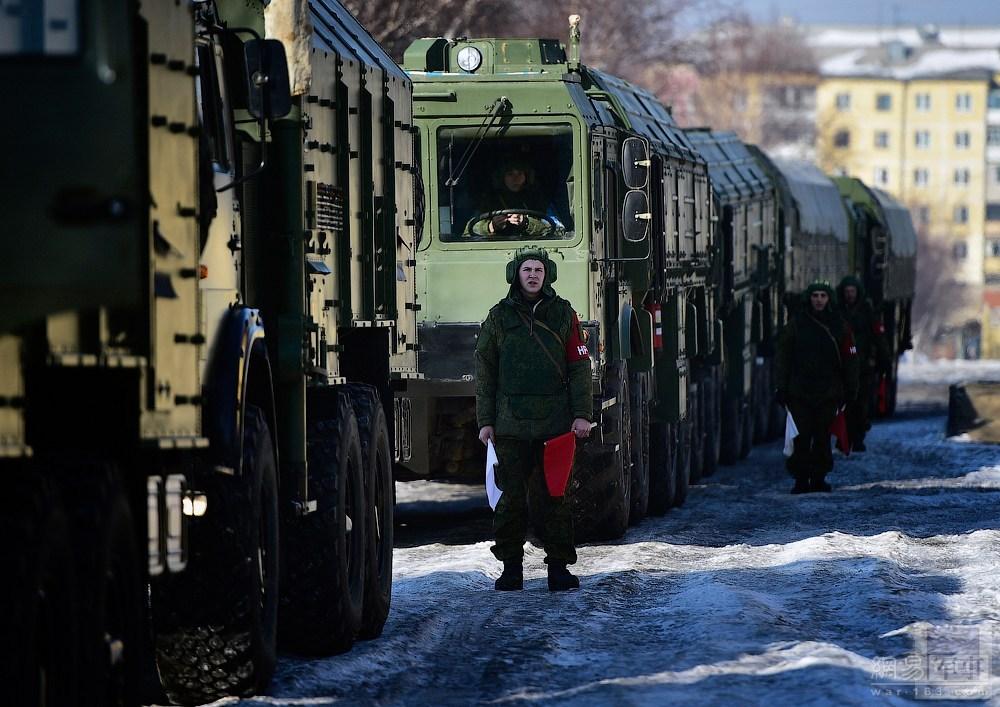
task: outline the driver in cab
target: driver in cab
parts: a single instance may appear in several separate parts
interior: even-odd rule
[[[485,195],[483,200],[484,206],[483,213],[488,215],[486,229],[489,235],[509,237],[522,235],[529,236],[540,235],[559,223],[550,224],[554,219],[549,215],[548,200],[539,192],[535,180],[535,172],[527,160],[519,157],[511,157],[504,160],[496,171],[493,181],[493,190]]]

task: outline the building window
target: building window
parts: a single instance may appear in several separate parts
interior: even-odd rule
[[[889,147],[889,135],[887,131],[876,131],[874,137],[874,142],[875,148],[879,148],[884,149]]]
[[[986,220],[991,221],[1000,221],[1000,203],[988,203],[986,206]]]
[[[987,127],[987,145],[992,146],[1000,146],[1000,125],[991,125]]]
[[[889,182],[889,172],[887,168],[876,167],[874,171],[874,183],[881,186],[887,186]]]
[[[958,241],[953,244],[952,253],[953,260],[965,260],[968,255],[968,248],[965,241]]]
[[[851,102],[851,97],[850,93],[837,93],[835,99],[836,109],[841,112],[850,110]]]
[[[916,217],[918,224],[923,225],[928,225],[930,222],[930,211],[929,207],[925,206],[917,207],[916,213]]]
[[[969,131],[957,131],[955,134],[955,148],[969,149],[971,140]]]
[[[850,132],[847,130],[838,130],[834,136],[834,145],[838,148],[845,148],[850,146]]]
[[[915,186],[927,186],[929,182],[929,171],[925,168],[919,168],[913,170],[913,180]]]
[[[987,257],[1000,257],[1000,239],[997,239],[988,239],[986,243],[986,253]]]
[[[970,93],[962,93],[956,95],[955,105],[957,112],[971,112],[972,108],[972,97]]]
[[[967,168],[955,168],[953,175],[953,182],[957,185],[968,185],[970,181],[970,170]]]
[[[929,93],[918,93],[915,97],[915,107],[918,112],[926,112],[930,110],[931,106],[931,97]]]
[[[1000,166],[994,166],[991,172],[994,184],[1000,184]]]
[[[953,211],[953,222],[957,224],[964,224],[968,222],[969,216],[968,207],[963,205],[961,206],[956,206]]]
[[[876,110],[884,112],[886,111],[890,111],[892,106],[892,98],[890,94],[883,93],[876,96]]]
[[[988,107],[991,109],[1000,109],[1000,89],[993,89],[989,92],[988,99]]]
[[[930,132],[927,130],[919,130],[914,133],[914,138],[915,146],[919,149],[927,149],[930,145]]]

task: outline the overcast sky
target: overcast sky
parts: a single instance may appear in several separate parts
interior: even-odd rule
[[[770,20],[777,16],[790,16],[805,24],[825,23],[879,25],[890,27],[895,24],[908,25],[931,23],[954,26],[1000,25],[1000,1],[992,0],[742,0],[743,5],[756,20]]]

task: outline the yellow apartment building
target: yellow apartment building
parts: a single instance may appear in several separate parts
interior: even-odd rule
[[[918,233],[937,244],[942,276],[950,282],[941,292],[948,301],[936,303],[946,316],[931,335],[947,337],[949,331],[956,333],[950,356],[1000,358],[1000,88],[1000,53],[995,51],[994,67],[982,51],[970,55],[971,66],[961,66],[962,52],[936,50],[936,58],[895,46],[869,52],[870,62],[841,67],[844,75],[825,71],[816,95],[817,159],[824,171],[852,175],[887,191],[909,205]],[[881,52],[897,60],[874,61]]]

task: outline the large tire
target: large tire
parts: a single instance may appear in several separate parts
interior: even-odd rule
[[[578,541],[618,539],[627,531],[631,504],[631,473],[629,460],[631,453],[630,427],[631,407],[626,367],[622,365],[609,367],[606,389],[609,395],[616,398],[616,403],[603,414],[605,449],[598,451],[597,445],[584,444],[579,451],[575,468],[570,480],[570,496],[576,533]]]
[[[695,383],[689,390],[689,418],[691,441],[690,449],[689,478],[691,484],[696,484],[701,481],[704,461],[704,417],[702,397],[704,387],[699,383]]]
[[[645,383],[647,379],[644,374],[633,374],[631,389],[631,457],[632,461],[631,476],[631,504],[629,518],[630,525],[636,525],[647,516],[650,485],[649,477],[650,457],[649,434],[650,412],[650,404]]]
[[[392,470],[393,460],[385,414],[376,389],[365,384],[352,384],[347,386],[358,425],[364,470],[366,521],[366,570],[362,617],[358,639],[372,639],[380,636],[389,613],[391,602],[394,528],[393,517],[395,498]]]
[[[650,425],[650,494],[648,506],[648,514],[658,516],[665,514],[671,508],[676,492],[676,447],[674,427],[666,423],[657,422]]]
[[[201,471],[195,487],[208,493],[208,508],[204,517],[191,520],[191,547],[188,570],[178,576],[169,575],[154,583],[153,617],[158,628],[156,643],[158,664],[166,693],[171,700],[186,704],[207,702],[229,695],[245,696],[266,691],[276,663],[276,633],[278,600],[279,530],[276,466],[272,437],[261,409],[247,404],[244,418],[242,475],[228,476],[209,469]]]
[[[673,500],[673,506],[678,507],[683,506],[688,496],[688,488],[690,484],[690,470],[692,454],[691,425],[689,420],[676,425],[677,437],[677,460],[675,470],[675,492]]]
[[[702,386],[703,390],[702,399],[704,403],[703,418],[705,425],[702,477],[708,477],[715,473],[718,467],[720,457],[721,435],[721,417],[719,387],[717,377],[711,372],[705,374],[702,378]]]
[[[739,458],[743,445],[743,433],[744,429],[741,400],[736,396],[731,396],[723,390],[721,402],[721,427],[720,453],[719,460],[722,465],[733,465]]]
[[[290,519],[285,528],[285,555],[280,618],[282,645],[302,655],[328,655],[349,650],[361,628],[365,587],[366,563],[364,469],[357,422],[348,394],[341,392],[336,394],[334,418],[310,423],[307,436],[307,450],[310,475],[310,496],[317,502],[317,510],[303,517]]]
[[[0,648],[0,674],[5,703],[35,707],[56,707],[78,703],[80,699],[77,620],[78,610],[72,536],[69,522],[55,493],[50,492],[45,482],[32,474],[16,471],[5,475],[0,511],[0,555],[5,577],[0,584],[2,644]]]

